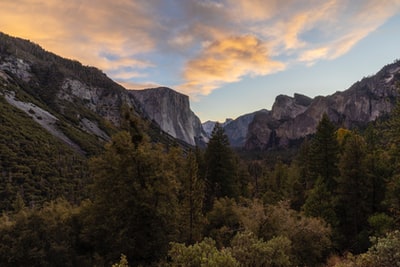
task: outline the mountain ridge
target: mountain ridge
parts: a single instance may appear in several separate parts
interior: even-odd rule
[[[74,131],[76,135],[88,134],[106,142],[121,124],[122,109],[125,104],[136,116],[149,120],[151,134],[155,140],[164,140],[168,142],[177,142],[186,145],[197,145],[188,135],[193,134],[193,139],[201,134],[200,122],[195,114],[190,112],[187,96],[180,95],[183,105],[175,108],[182,108],[192,120],[188,124],[193,123],[191,132],[186,133],[187,129],[181,127],[179,134],[175,131],[165,128],[163,122],[155,120],[148,114],[146,109],[140,101],[129,91],[109,78],[100,70],[94,67],[84,66],[77,61],[63,58],[45,50],[30,41],[0,33],[0,78],[3,84],[1,92],[15,106],[25,111],[29,115],[29,109],[24,110],[23,105],[35,105],[35,109],[41,108],[49,112],[54,118],[55,124],[51,127],[51,131],[69,144],[86,152],[76,141],[80,137],[72,138],[58,124],[62,123],[70,131]],[[28,101],[19,100],[22,92],[30,96]],[[171,102],[166,104],[173,106]],[[167,119],[175,119],[171,117]]]
[[[128,90],[113,81],[97,68],[84,66],[77,61],[69,60],[58,56],[29,41],[0,34],[0,79],[3,84],[2,95],[29,115],[30,112],[42,112],[38,108],[48,112],[56,118],[53,132],[62,131],[69,139],[61,138],[84,151],[91,149],[81,147],[83,135],[106,142],[121,125],[121,116],[122,108],[125,104],[134,114],[149,121],[156,140],[166,139],[177,140],[192,146],[205,146],[214,122],[208,122],[209,126],[206,132],[199,119],[191,109],[188,97],[169,88],[164,87],[141,90]],[[294,140],[300,139],[315,132],[316,126],[324,113],[339,126],[350,128],[361,126],[391,111],[398,96],[397,85],[400,80],[400,61],[385,66],[373,76],[364,78],[343,91],[331,95],[312,98],[297,93],[292,96],[277,95],[271,110],[262,110],[240,116],[234,120],[228,120],[224,127],[232,146],[248,149],[267,150],[275,146],[286,147]],[[21,89],[12,96],[7,88],[12,85]],[[30,95],[29,101],[20,100],[21,92]],[[36,108],[25,109],[21,107],[30,104]]]
[[[325,112],[337,126],[349,128],[363,127],[369,122],[374,120],[391,112],[399,95],[400,73],[400,60],[395,60],[394,62],[383,67],[374,75],[361,79],[343,91],[338,91],[330,95],[311,98],[307,96],[296,93],[292,96],[280,95],[276,97],[271,110],[262,110],[240,116],[224,127],[232,146],[249,150],[267,150],[274,147],[287,147],[294,141],[315,133],[316,127]],[[247,120],[243,120],[243,116],[247,116]]]

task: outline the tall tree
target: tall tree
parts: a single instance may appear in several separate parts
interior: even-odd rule
[[[396,105],[390,116],[390,118],[387,124],[387,130],[386,135],[388,143],[387,144],[390,157],[390,161],[392,169],[392,174],[388,182],[387,187],[388,191],[387,193],[386,202],[389,206],[393,213],[400,218],[400,99]]]
[[[311,164],[310,168],[314,179],[321,177],[326,184],[328,189],[333,191],[335,187],[335,178],[338,174],[338,167],[337,169],[339,147],[338,142],[336,136],[336,128],[327,115],[328,114],[324,114],[322,118],[317,127],[316,133],[311,145],[311,149],[310,153],[311,159]]]
[[[91,161],[91,167],[94,181],[93,190],[93,203],[87,212],[86,224],[88,228],[82,233],[85,240],[94,246],[94,250],[105,257],[106,262],[115,262],[123,252],[132,264],[142,263],[147,264],[165,255],[169,242],[177,229],[176,225],[177,197],[178,185],[173,168],[175,164],[171,163],[162,146],[152,144],[143,140],[138,141],[127,132],[121,132],[113,137],[112,141],[107,145],[104,153]]]
[[[192,244],[201,240],[203,228],[205,223],[205,219],[203,215],[203,209],[205,194],[205,188],[204,181],[198,175],[198,166],[195,155],[190,151],[182,167],[183,172],[181,178],[181,184],[180,201],[181,221],[180,225],[182,238],[185,243]]]
[[[236,181],[236,167],[234,158],[234,154],[230,146],[228,138],[220,124],[217,123],[214,128],[205,153],[206,169],[207,197],[206,210],[210,209],[215,198],[226,197],[235,197],[237,194]]]
[[[307,197],[302,208],[308,215],[320,217],[322,218],[333,227],[338,224],[335,212],[335,204],[334,193],[336,189],[336,183],[335,179],[339,173],[337,165],[338,161],[339,146],[336,136],[336,129],[335,127],[326,114],[324,114],[317,127],[317,130],[314,138],[312,141],[309,153],[310,159],[310,179],[305,178],[308,183],[307,187],[311,187],[311,189],[307,191]]]
[[[343,236],[344,243],[342,247],[358,252],[368,247],[368,235],[366,227],[368,224],[367,220],[373,209],[371,198],[372,192],[372,185],[366,164],[366,143],[362,137],[352,132],[346,139],[343,146],[343,152],[340,158],[339,164],[340,174],[337,178],[337,214],[339,221],[339,226],[340,232]]]

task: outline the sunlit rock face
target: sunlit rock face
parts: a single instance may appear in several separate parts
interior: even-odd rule
[[[165,87],[160,87],[158,88],[139,90],[131,90],[130,92],[139,102],[143,110],[147,116],[158,124],[163,131],[178,139],[182,140],[191,145],[196,145],[207,141],[207,136],[202,127],[200,120],[190,109],[189,98],[187,96]]]
[[[313,99],[300,95],[296,94],[292,97],[281,95],[277,97],[272,108],[271,112],[257,113],[249,124],[247,137],[244,147],[249,150],[259,149],[264,150],[274,147],[281,146],[288,146],[293,141],[314,133],[318,124],[324,113],[328,115],[330,119],[340,127],[350,128],[361,127],[383,115],[390,113],[395,105],[399,92],[398,84],[400,80],[400,61],[386,66],[374,76],[364,78],[354,84],[348,89],[342,92],[337,92],[328,96],[318,96]]]

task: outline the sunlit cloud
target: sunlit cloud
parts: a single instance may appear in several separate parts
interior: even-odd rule
[[[267,75],[290,68],[294,64],[312,65],[322,60],[333,60],[347,53],[362,40],[400,11],[400,0],[383,0],[378,3],[374,0],[357,1],[339,0],[318,1],[300,0],[168,0],[149,0],[143,1],[121,0],[117,1],[101,0],[0,0],[0,30],[12,35],[32,40],[46,49],[68,58],[79,60],[86,65],[93,65],[105,71],[108,75],[127,86],[151,84],[176,85],[176,89],[192,96],[209,94],[213,91],[229,83],[234,83],[246,78]]]
[[[161,87],[162,85],[155,83],[151,82],[137,83],[127,81],[127,82],[117,80],[117,82],[125,88],[129,90],[140,90],[144,89]]]
[[[2,31],[32,40],[38,43],[46,49],[61,55],[65,57],[78,60],[87,65],[93,65],[107,72],[118,73],[118,69],[125,73],[127,67],[134,69],[143,69],[153,66],[149,61],[136,59],[137,55],[149,52],[154,48],[155,42],[147,33],[148,29],[158,28],[146,14],[145,6],[136,5],[131,1],[119,1],[115,2],[105,1],[90,1],[72,0],[68,1],[42,0],[31,1],[25,0],[2,0],[0,4],[0,22],[2,26]],[[137,76],[137,70],[132,70],[132,77]],[[109,58],[108,55],[116,55]]]
[[[282,70],[285,67],[283,63],[271,60],[268,56],[268,51],[262,42],[253,36],[248,35],[242,36],[232,37],[217,41],[204,48],[204,50],[198,56],[187,63],[183,76],[186,83],[179,88],[188,94],[199,95],[207,95],[213,90],[226,83],[230,83],[238,81],[245,75],[253,75],[251,76],[265,75]]]

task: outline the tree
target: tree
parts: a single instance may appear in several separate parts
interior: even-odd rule
[[[302,213],[289,208],[288,202],[281,202],[275,205],[264,206],[259,200],[255,199],[236,205],[233,209],[239,221],[241,231],[252,232],[258,239],[268,243],[278,237],[285,238],[290,241],[290,253],[286,251],[284,254],[290,256],[291,266],[315,266],[323,261],[330,251],[331,243],[331,229],[324,221],[318,218],[311,218],[306,216]]]
[[[336,129],[332,122],[330,121],[328,116],[325,113],[322,118],[317,127],[317,130],[313,140],[312,141],[310,154],[311,160],[311,164],[310,168],[314,181],[320,176],[326,184],[329,191],[334,191],[336,185],[335,178],[339,173],[337,168],[339,147],[338,142],[336,136]]]
[[[294,266],[315,266],[319,263],[323,262],[326,258],[331,249],[331,229],[324,221],[319,218],[310,218],[299,212],[290,209],[288,203],[279,203],[278,205],[270,206],[267,209],[268,216],[264,224],[260,237],[267,241],[275,236],[281,236],[286,237],[291,241],[292,247],[292,256],[291,260]]]
[[[265,242],[261,239],[257,238],[254,233],[245,231],[246,232],[240,232],[232,239],[230,250],[233,256],[240,264],[240,266],[258,267],[267,266],[293,266],[290,259],[291,253],[291,241],[287,237],[279,236],[273,238]]]
[[[342,155],[340,157],[339,166],[340,174],[337,178],[337,216],[339,220],[339,226],[340,232],[343,236],[344,243],[342,247],[347,249],[351,249],[358,252],[366,249],[369,244],[368,239],[368,233],[366,227],[368,225],[367,220],[373,211],[372,194],[373,190],[372,185],[366,164],[366,144],[363,138],[357,134],[351,132],[344,142]]]
[[[210,238],[205,238],[202,242],[196,243],[193,245],[186,246],[186,245],[178,243],[172,243],[168,254],[170,259],[171,259],[170,266],[189,266],[193,267],[210,266],[233,266],[231,267],[239,266],[239,264],[236,260],[231,254],[230,250],[224,249],[218,250],[216,246],[216,242]]]
[[[128,261],[125,255],[123,254],[121,254],[120,262],[113,264],[112,267],[129,267]]]
[[[301,145],[298,153],[291,165],[289,171],[290,197],[291,202],[291,206],[296,210],[300,210],[304,204],[306,199],[306,195],[309,190],[311,190],[314,185],[315,181],[313,181],[310,169],[311,163],[310,150],[311,148],[310,141],[306,138]]]
[[[387,194],[385,202],[389,205],[389,209],[398,217],[400,216],[400,156],[400,101],[398,101],[390,116],[390,118],[386,125],[387,127],[386,137],[387,139],[387,150],[389,151],[390,159],[390,163],[392,171],[391,177],[387,182]]]
[[[302,209],[307,216],[314,217],[322,218],[324,220],[333,228],[337,227],[338,221],[335,209],[335,199],[333,193],[329,191],[327,187],[322,178],[318,178],[313,188],[307,192],[307,198],[302,208]]]
[[[24,208],[15,213],[7,215],[3,214],[0,218],[0,266],[93,266],[86,263],[84,259],[79,253],[81,252],[79,248],[79,224],[77,221],[77,215],[81,209],[73,206],[63,199],[46,203],[39,209],[32,209]]]
[[[134,264],[141,263],[149,263],[158,259],[166,254],[169,241],[176,235],[177,223],[177,193],[179,189],[173,163],[163,147],[148,142],[144,140],[136,142],[128,132],[120,132],[112,138],[111,142],[107,145],[103,154],[91,160],[91,168],[94,181],[93,188],[93,203],[87,212],[86,225],[83,235],[85,239],[100,255],[104,255],[106,262],[116,261],[121,253],[125,254],[130,262]]]
[[[224,247],[229,246],[231,240],[240,229],[240,224],[239,217],[237,213],[237,205],[235,200],[227,198],[222,198],[215,201],[212,209],[207,215],[208,224],[205,230],[206,235],[214,239],[217,243],[217,247]]]
[[[180,226],[181,232],[183,236],[183,241],[189,244],[193,244],[193,242],[201,240],[203,228],[205,223],[205,219],[203,215],[203,209],[205,194],[205,188],[204,181],[198,175],[198,165],[194,153],[189,152],[184,162],[182,169],[180,200],[179,199],[181,215],[182,216]]]
[[[316,133],[310,147],[309,154],[310,159],[309,172],[311,179],[304,177],[303,179],[306,183],[306,188],[311,188],[306,193],[306,197],[305,202],[302,208],[308,216],[316,216],[322,218],[334,228],[337,223],[335,209],[335,202],[334,193],[336,189],[336,180],[335,180],[339,173],[337,165],[338,161],[339,146],[336,136],[335,127],[326,114],[324,114],[317,127]]]
[[[230,147],[229,140],[222,127],[217,123],[214,128],[205,153],[206,169],[206,186],[207,190],[206,203],[206,210],[210,210],[214,199],[222,197],[237,197],[236,178],[236,168],[234,158],[234,154]]]

